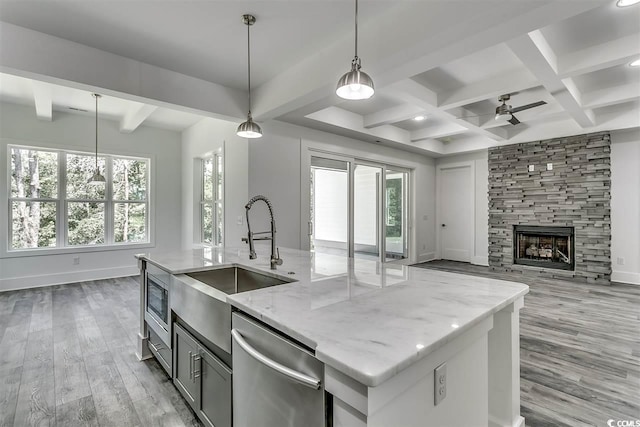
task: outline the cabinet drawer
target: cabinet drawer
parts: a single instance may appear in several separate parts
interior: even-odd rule
[[[148,343],[149,348],[161,365],[165,370],[169,376],[172,376],[172,351],[160,338],[150,327],[148,330],[149,334],[149,338]]]

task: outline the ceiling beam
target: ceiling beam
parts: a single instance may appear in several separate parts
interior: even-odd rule
[[[638,84],[634,83],[626,84],[585,93],[582,96],[583,107],[590,109],[598,108],[638,100],[638,94],[640,94],[640,88]]]
[[[372,128],[395,123],[413,118],[422,113],[424,111],[419,107],[407,104],[404,104],[399,106],[393,107],[370,114],[365,115],[363,118],[364,128]]]
[[[612,41],[569,53],[559,59],[559,76],[562,78],[571,77],[619,65],[628,63],[637,58],[640,53],[640,42],[637,34],[633,34]]]
[[[101,94],[220,119],[236,121],[246,118],[246,92],[179,73],[39,32],[0,21],[0,72],[30,78],[92,92],[98,90]]]
[[[432,115],[446,122],[457,124],[471,132],[480,135],[496,140],[503,140],[508,138],[507,132],[502,129],[484,129],[477,124],[477,120],[469,121],[460,118],[450,111],[441,110],[434,105],[437,103],[437,94],[419,83],[411,79],[406,79],[389,86],[386,92],[388,96],[394,97],[423,108],[428,115]]]
[[[443,123],[417,130],[411,132],[411,141],[414,142],[430,139],[435,139],[459,134],[463,133],[467,131],[467,129],[455,123]]]
[[[535,76],[555,99],[571,116],[582,128],[591,127],[595,122],[592,111],[583,111],[580,102],[580,94],[574,83],[569,79],[562,80],[557,74],[558,62],[555,53],[544,37],[541,31],[537,30],[508,41],[507,44],[512,51]]]
[[[470,84],[458,89],[438,94],[439,103],[439,107],[443,109],[449,109],[459,107],[492,98],[497,100],[500,95],[528,89],[538,86],[539,82],[527,69],[521,69],[504,73],[476,83]]]
[[[120,121],[119,130],[123,133],[131,133],[137,129],[158,107],[156,106],[145,104],[139,105],[133,105],[129,108],[128,112],[124,115]]]
[[[46,121],[52,121],[53,112],[52,90],[50,85],[35,80],[31,80],[37,118]]]
[[[421,141],[414,143],[410,140],[410,132],[391,125],[384,125],[372,129],[368,129],[363,126],[363,119],[361,115],[333,106],[312,113],[305,116],[306,118],[320,122],[324,124],[344,129],[357,134],[371,136],[386,142],[391,142],[396,148],[407,149],[415,152],[416,148],[427,151],[431,154],[441,154],[443,151],[443,143],[435,139],[430,139]]]

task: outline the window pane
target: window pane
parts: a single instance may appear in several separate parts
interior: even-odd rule
[[[216,242],[217,246],[222,244],[223,230],[223,213],[222,204],[220,203],[216,203],[217,215],[216,220],[217,218],[216,231],[217,235]]]
[[[208,243],[212,243],[213,235],[213,209],[211,204],[202,204],[202,216],[203,238],[203,242]]]
[[[102,244],[105,242],[104,219],[104,203],[90,202],[92,203],[68,202],[68,239],[69,245],[79,245]]]
[[[119,243],[124,242],[142,242],[147,241],[146,234],[146,205],[143,203],[116,203],[114,206],[114,222],[115,242]]]
[[[105,198],[105,184],[88,184],[89,179],[94,175],[96,166],[95,161],[95,156],[85,155],[67,154],[67,184],[66,186],[68,199],[96,199],[100,200]],[[105,157],[98,157],[98,169],[104,176],[105,162]]]
[[[214,196],[213,179],[213,174],[214,164],[213,159],[209,158],[203,160],[203,196],[204,200],[213,200]]]
[[[147,165],[145,161],[133,159],[123,159],[113,158],[113,196],[114,200],[146,200],[147,169]]]
[[[12,204],[12,249],[16,249],[46,247],[52,247],[56,246],[56,233],[55,229],[56,219],[56,202],[26,202],[14,201]]]
[[[223,160],[222,156],[216,156],[217,166],[217,179],[216,177],[217,187],[216,200],[221,200],[223,197]]]
[[[57,176],[58,158],[57,153],[16,148],[11,148],[11,197],[22,198],[57,198]]]

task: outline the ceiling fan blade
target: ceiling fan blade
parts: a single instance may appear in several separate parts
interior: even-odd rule
[[[510,120],[507,121],[513,125],[517,125],[517,124],[521,123],[513,114]]]
[[[532,108],[547,104],[545,101],[539,101],[534,103],[533,103],[513,108],[509,112],[514,113]]]

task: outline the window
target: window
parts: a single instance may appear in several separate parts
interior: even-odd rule
[[[93,154],[52,150],[45,150],[29,147],[10,146],[10,237],[10,250],[21,250],[41,248],[60,248],[96,245],[113,245],[149,242],[149,218],[148,187],[149,159],[119,156],[104,155],[98,156],[98,166],[104,173],[107,183],[95,185],[87,183],[95,171],[96,159]]]
[[[200,204],[201,233],[201,242],[219,247],[223,242],[223,157],[217,154],[208,158],[202,159],[201,189]]]

